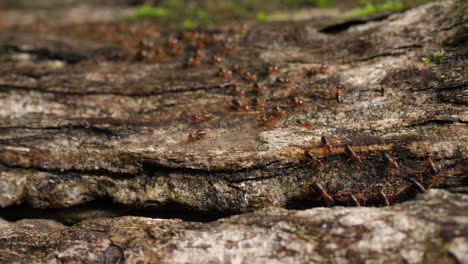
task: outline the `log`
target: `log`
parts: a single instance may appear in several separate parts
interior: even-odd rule
[[[95,261],[198,262],[259,262],[264,260],[294,262],[363,262],[366,258],[380,262],[435,262],[439,257],[448,263],[466,260],[466,240],[458,235],[466,231],[465,216],[455,217],[453,213],[466,211],[468,134],[466,59],[468,8],[464,2],[445,0],[401,11],[355,19],[338,19],[335,11],[318,12],[292,21],[251,22],[193,30],[163,27],[148,21],[116,22],[117,18],[132,11],[126,7],[72,8],[35,12],[26,9],[4,10],[0,20],[0,209],[0,217],[7,219],[0,223],[0,262],[26,262]],[[210,221],[233,214],[240,215],[210,223],[155,219],[129,216],[131,210],[170,211],[165,217],[207,216]],[[259,234],[245,249],[230,240],[251,234]],[[348,215],[360,223],[355,226],[332,220]],[[40,217],[53,218],[72,227],[45,220],[15,220]],[[67,18],[48,20],[44,13],[59,17],[61,12],[67,12]],[[215,250],[233,248],[231,255],[219,255]],[[395,255],[400,246],[406,250],[404,256]],[[204,259],[190,259],[200,253],[210,257]],[[203,243],[197,240],[206,235],[211,242]],[[58,213],[56,218],[46,214],[47,209]],[[424,192],[422,200],[411,201]],[[209,244],[219,238],[220,245]],[[338,205],[334,208],[309,208]],[[98,218],[119,215],[123,218]],[[79,250],[72,245],[85,245]],[[24,252],[19,245],[28,245]]]

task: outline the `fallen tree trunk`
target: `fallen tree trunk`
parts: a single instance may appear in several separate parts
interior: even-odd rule
[[[2,168],[0,206],[5,207],[26,201],[35,208],[66,207],[105,197],[126,205],[162,207],[175,204],[200,211],[243,212],[270,205],[295,207],[298,203],[313,204],[318,195],[315,186],[320,183],[337,204],[353,205],[352,195],[362,204],[377,205],[386,203],[379,191],[383,191],[391,204],[413,197],[421,187],[465,187],[466,143],[466,35],[466,4],[459,7],[452,1],[444,1],[362,23],[339,22],[332,18],[317,17],[306,21],[253,24],[246,33],[229,27],[204,32],[200,54],[221,54],[220,45],[228,40],[235,50],[223,57],[221,64],[214,66],[207,62],[195,67],[186,67],[185,63],[191,52],[187,39],[196,33],[162,30],[156,38],[164,48],[173,39],[180,38],[182,55],[167,55],[171,50],[163,50],[163,59],[144,63],[132,59],[153,51],[137,51],[142,46],[101,40],[112,34],[127,36],[111,24],[105,24],[99,32],[92,31],[99,26],[44,24],[38,34],[37,28],[23,25],[5,27],[0,37],[4,52],[1,62],[1,122],[0,160]],[[246,75],[224,78],[217,75],[218,68],[229,69],[234,63],[256,75],[257,81]],[[308,149],[326,164],[323,168],[306,162],[303,151]],[[344,150],[347,143],[363,158],[363,165],[356,164]],[[187,136],[201,128],[208,132],[202,139],[189,142]],[[343,103],[337,102],[333,87],[344,84]],[[142,28],[124,30],[141,34],[155,33],[146,23]],[[241,104],[250,105],[250,111],[236,110],[230,102],[237,99]],[[322,136],[328,137],[335,150],[327,152],[320,141]],[[212,116],[205,122],[193,122],[192,115],[206,113]],[[399,169],[393,169],[382,156],[384,152],[399,163]],[[433,153],[434,171],[426,165],[425,153]],[[279,65],[280,72],[264,73],[268,65]],[[434,63],[423,65],[421,57],[433,58]],[[253,82],[266,86],[265,91],[255,90]],[[326,63],[330,69],[320,72],[318,66]],[[286,112],[284,117],[274,107],[280,107]],[[436,58],[433,54],[442,50],[444,54]]]
[[[95,262],[112,263],[120,261],[154,263],[165,262],[338,262],[447,263],[466,262],[466,212],[467,122],[467,5],[456,1],[441,1],[401,12],[353,20],[336,19],[336,12],[311,13],[306,20],[229,25],[197,30],[167,29],[147,22],[115,23],[115,17],[131,12],[125,8],[82,8],[36,12],[26,10],[4,11],[0,17],[0,208],[0,217],[10,220],[44,217],[71,224],[86,218],[90,219],[70,227],[48,220],[25,220],[17,222],[0,221],[0,262]],[[102,216],[141,214],[141,209],[151,212],[171,211],[165,217],[199,221],[164,220],[140,217],[96,218]],[[349,206],[373,206],[394,205],[414,198],[420,193],[434,187],[447,189],[428,191],[422,198],[389,208],[318,208],[301,211],[290,210],[334,205]],[[200,221],[238,213],[244,214],[206,224]],[[61,17],[62,11],[69,15],[60,20],[46,21],[43,16]],[[321,141],[326,136],[329,146]]]

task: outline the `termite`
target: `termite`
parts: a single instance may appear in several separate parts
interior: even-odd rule
[[[250,109],[248,105],[243,104],[240,100],[236,99],[232,100],[232,103],[237,110],[241,110],[246,112],[250,111]]]
[[[169,38],[167,42],[167,45],[170,47],[174,47],[178,46],[179,41],[177,40],[179,39],[173,38]]]
[[[238,73],[242,73],[244,71],[243,67],[237,64],[236,64],[232,66],[231,70],[234,72]]]
[[[399,166],[397,162],[393,159],[392,159],[388,153],[384,153],[384,155],[383,155],[386,161],[389,161],[387,162],[391,165],[390,166],[396,169],[399,169]]]
[[[274,108],[274,111],[277,116],[286,116],[286,112],[279,107],[278,106]]]
[[[197,58],[201,59],[205,59],[206,57],[202,50],[198,49],[194,52],[196,53],[193,55]]]
[[[242,25],[238,25],[232,28],[232,31],[235,33],[240,33],[245,32],[248,28],[247,24],[240,24]]]
[[[222,58],[214,55],[210,58],[212,59],[210,60],[212,64],[221,64],[222,62]]]
[[[385,206],[390,206],[390,203],[386,195],[383,191],[384,190],[379,190],[379,194],[380,198],[384,201]]]
[[[153,49],[155,47],[154,42],[148,41],[149,40],[144,40],[140,42],[140,46],[145,49]]]
[[[426,190],[423,185],[416,180],[411,178],[408,179],[412,182],[412,183],[419,191],[423,192],[427,191]]]
[[[339,103],[343,103],[343,95],[344,89],[345,89],[343,85],[342,86],[341,84],[336,86],[334,92],[334,96],[337,102]]]
[[[146,61],[150,61],[154,56],[154,53],[150,51],[144,50],[143,50],[139,52],[138,57]]]
[[[260,120],[260,124],[265,126],[266,125],[271,125],[277,120],[273,117],[261,117]]]
[[[188,141],[192,141],[201,139],[205,136],[207,132],[204,130],[197,130],[199,131],[195,131],[197,132],[193,134],[189,134],[188,139]]]
[[[198,40],[194,40],[190,42],[190,46],[196,49],[199,49],[203,47],[204,45],[204,44],[201,40],[197,39]]]
[[[350,194],[350,197],[356,207],[360,207],[360,204],[357,198],[352,194]]]
[[[256,81],[257,79],[256,75],[253,74],[249,72],[245,72],[243,76],[244,79],[248,81]]]
[[[362,160],[361,160],[360,156],[359,156],[355,153],[350,145],[346,145],[345,148],[346,153],[348,153],[355,162],[359,164],[363,164]]]
[[[267,72],[270,74],[273,74],[280,73],[280,69],[276,66],[270,66],[267,68]]]
[[[301,107],[305,106],[305,103],[304,103],[302,98],[294,97],[292,97],[291,100],[293,103],[295,107]]]
[[[182,48],[178,46],[176,46],[171,48],[170,48],[168,52],[169,54],[174,55],[180,55],[182,52]]]
[[[312,161],[318,165],[319,167],[323,167],[325,165],[320,160],[316,158],[314,154],[311,152],[306,150],[305,152],[304,150],[304,156],[308,159]]]
[[[324,136],[322,136],[321,141],[324,146],[330,153],[333,152],[333,148],[331,144],[329,143],[328,139]]]
[[[264,108],[265,106],[265,102],[262,100],[258,98],[254,98],[253,101],[253,105],[254,103],[255,107],[260,108]]]
[[[311,77],[318,74],[321,74],[328,70],[330,68],[327,65],[323,64],[320,67],[316,68],[314,68],[306,70],[306,75],[309,77]]]
[[[430,173],[435,174],[438,172],[438,171],[435,164],[434,165],[433,157],[432,153],[428,153],[425,155],[426,161],[426,163],[428,168],[430,172]]]
[[[223,46],[224,53],[230,53],[232,52],[234,48],[231,44],[227,43],[224,43]]]
[[[182,35],[183,39],[187,41],[191,41],[197,39],[199,34],[197,33],[199,32],[183,32]]]
[[[292,82],[287,78],[279,77],[276,79],[277,83],[278,83],[283,86],[289,85]]]
[[[201,62],[197,58],[191,57],[187,60],[186,65],[188,67],[193,67],[199,65],[200,65]]]
[[[223,69],[219,69],[217,75],[221,77],[223,77],[227,79],[229,79],[233,77],[233,74],[231,70]]]
[[[258,83],[256,83],[255,82],[254,87],[258,93],[266,93],[268,91],[267,87]]]
[[[197,123],[205,122],[213,118],[213,115],[208,113],[203,113],[205,114],[196,114],[192,116],[192,122]]]
[[[315,182],[313,185],[313,187],[316,191],[320,193],[323,198],[324,198],[327,203],[332,204],[334,203],[334,199],[328,194],[320,183]]]
[[[238,87],[235,87],[229,92],[234,95],[239,95],[241,96],[245,94],[245,93],[242,89]]]
[[[322,64],[321,65],[316,72],[318,73],[316,74],[320,74],[328,70],[329,68],[327,65],[323,64]]]
[[[308,122],[300,120],[297,120],[296,122],[298,126],[308,128],[312,127],[312,124]]]

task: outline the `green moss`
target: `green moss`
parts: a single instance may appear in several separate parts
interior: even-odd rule
[[[444,59],[445,53],[443,50],[441,50],[436,52],[430,57],[424,57],[421,59],[425,65],[428,65],[432,63],[436,63],[438,64],[443,62],[445,58]]]
[[[285,20],[286,16],[272,14],[282,11],[310,6],[319,7],[327,7],[334,4],[334,0],[274,0],[270,1],[260,0],[204,0],[200,1],[192,0],[185,1],[179,0],[161,0],[157,6],[141,6],[137,8],[133,14],[121,20],[130,20],[151,19],[165,25],[175,26],[187,28],[193,28],[218,24],[224,24],[228,22],[237,23],[240,21],[254,19],[261,21],[272,21]]]
[[[443,62],[444,58],[444,51],[442,50],[440,51],[438,51],[434,53],[432,57],[434,62],[439,63]]]
[[[362,0],[361,3],[361,7],[347,12],[346,12],[340,16],[343,17],[352,17],[365,16],[373,14],[380,12],[387,11],[403,9],[406,5],[402,2],[404,1],[396,0],[397,1],[392,0],[386,1],[382,3],[375,3],[374,1],[368,0]]]
[[[432,60],[430,58],[424,57],[421,59],[424,64],[427,65],[431,64],[432,62]]]
[[[159,7],[143,6],[139,6],[141,7],[138,7],[135,13],[135,14],[131,17],[136,19],[149,18],[154,18],[167,17],[170,13],[170,12],[167,8]]]

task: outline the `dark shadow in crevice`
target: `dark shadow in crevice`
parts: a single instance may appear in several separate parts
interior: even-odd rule
[[[105,217],[139,216],[144,217],[164,219],[179,219],[190,222],[210,222],[232,215],[216,212],[212,213],[195,211],[192,209],[176,204],[170,204],[156,208],[148,206],[136,208],[122,205],[114,202],[109,199],[101,199],[87,203],[66,208],[41,209],[33,207],[25,203],[0,209],[0,217],[8,221],[16,221],[24,219],[47,219],[56,221],[68,226],[70,226],[84,220]]]
[[[347,30],[352,27],[354,26],[369,23],[367,22],[381,21],[389,17],[391,15],[387,13],[387,14],[380,15],[373,17],[365,19],[353,19],[345,21],[344,22],[327,26],[319,30],[319,32],[327,34],[337,34]]]

